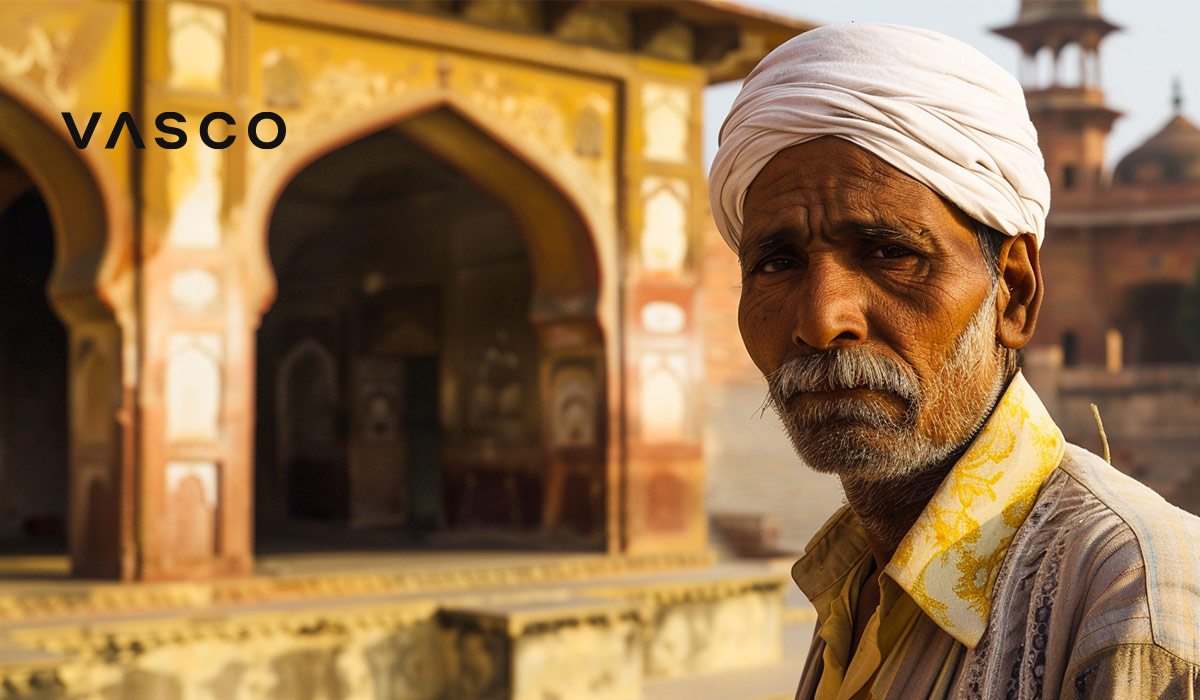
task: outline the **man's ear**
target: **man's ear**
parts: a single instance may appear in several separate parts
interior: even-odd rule
[[[1025,346],[1032,338],[1043,296],[1043,288],[1037,243],[1033,234],[1026,233],[1007,239],[1001,247],[998,259],[999,276],[997,334],[999,341],[1004,347],[1016,349]]]

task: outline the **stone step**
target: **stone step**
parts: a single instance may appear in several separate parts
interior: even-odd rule
[[[759,668],[733,670],[668,679],[649,679],[644,683],[644,700],[793,700],[813,632],[813,623],[809,622],[800,624],[789,624],[784,629],[782,658],[779,662]]]
[[[642,606],[626,601],[590,598],[572,598],[556,601],[504,601],[445,608],[439,613],[440,623],[454,641],[446,656],[451,661],[448,700],[542,700],[549,697],[576,700],[639,700],[642,696],[644,624]]]
[[[636,579],[665,573],[709,570],[717,559],[711,549],[691,552],[632,555],[474,552],[432,553],[399,552],[390,554],[349,552],[260,557],[258,576],[207,581],[126,583],[65,578],[69,567],[65,557],[0,557],[0,625],[135,613],[266,605],[287,601],[312,602],[366,597],[451,593],[495,587],[522,587],[625,578]]]

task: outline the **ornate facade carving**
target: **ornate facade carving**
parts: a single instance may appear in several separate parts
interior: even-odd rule
[[[611,212],[615,202],[615,140],[614,123],[616,115],[611,88],[596,82],[593,89],[584,91],[563,76],[550,73],[539,75],[526,71],[506,70],[485,62],[462,60],[453,63],[452,76],[447,85],[487,113],[499,119],[506,128],[528,140],[527,144],[550,163],[575,186],[574,190],[584,197],[590,213],[606,226],[613,221]]]
[[[174,309],[184,316],[201,316],[218,312],[221,305],[220,285],[221,281],[215,273],[205,268],[188,268],[172,274],[169,284],[169,293]]]
[[[687,324],[687,313],[679,304],[666,301],[651,301],[642,307],[640,317],[643,328],[650,333],[666,335],[678,334],[683,331]]]
[[[221,429],[220,409],[223,379],[222,375],[223,353],[221,337],[213,333],[190,333],[178,332],[171,334],[168,343],[168,363],[166,371],[166,423],[167,439],[178,442],[215,442],[219,437]]]
[[[170,245],[181,248],[214,249],[221,245],[221,215],[223,196],[222,178],[224,170],[220,151],[207,148],[187,148],[169,151],[167,193],[170,209],[170,221],[167,232],[167,239]]]
[[[643,220],[639,246],[641,267],[650,273],[664,273],[673,277],[681,275],[688,258],[689,248],[688,185],[682,178],[646,177],[643,183]]]
[[[172,89],[215,93],[223,91],[226,81],[225,49],[227,32],[225,10],[219,7],[176,1],[167,5],[168,57],[170,69],[167,82]]]
[[[75,34],[69,30],[58,31],[52,35],[45,27],[27,22],[24,27],[23,36],[16,37],[4,36],[0,41],[0,66],[7,75],[27,79],[36,84],[47,98],[59,109],[70,111],[74,108],[79,94],[78,88],[71,84],[71,50],[75,44]]]
[[[643,155],[647,160],[669,163],[684,163],[688,162],[691,114],[690,104],[691,96],[687,87],[647,82],[642,87],[643,128],[644,132]]]
[[[558,448],[593,447],[597,443],[597,393],[594,373],[583,367],[568,365],[557,370],[552,381],[552,394],[554,406],[552,413],[552,423],[553,444]]]
[[[590,5],[579,3],[570,3],[571,7],[561,10],[562,15],[553,30],[556,38],[567,41],[597,46],[613,50],[627,49],[632,44],[633,30],[633,21],[630,15],[619,7],[600,4]],[[548,9],[553,7],[553,2]]]
[[[640,438],[647,443],[680,443],[689,438],[691,429],[688,395],[689,377],[687,356],[682,352],[644,352],[640,359]]]

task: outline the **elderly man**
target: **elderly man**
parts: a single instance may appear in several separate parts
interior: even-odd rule
[[[1049,185],[1019,84],[996,64],[965,44],[933,32],[891,25],[850,24],[803,33],[771,54],[750,74],[725,123],[711,175],[711,201],[720,231],[739,256],[743,277],[739,323],[747,351],[768,380],[769,396],[801,458],[814,469],[839,476],[849,502],[818,531],[792,574],[816,609],[819,621],[796,698],[827,700],[870,698],[1193,698],[1200,690],[1200,522],[1064,438],[1020,372],[1017,353],[1032,337],[1043,292],[1038,252],[1049,202]]]

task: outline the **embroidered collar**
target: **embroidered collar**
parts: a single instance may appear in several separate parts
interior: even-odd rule
[[[1031,509],[1042,482],[1060,462],[1065,448],[1063,436],[1022,374],[1017,373],[979,434],[952,468],[883,570],[945,631],[968,647],[975,647],[985,630],[994,584],[1011,539]],[[848,572],[851,564],[867,551],[865,533],[858,518],[845,506],[817,533],[792,571],[795,580],[823,616],[824,601],[819,599]]]

